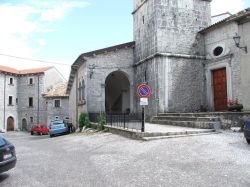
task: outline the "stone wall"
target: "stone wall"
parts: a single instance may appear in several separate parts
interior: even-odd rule
[[[75,78],[70,91],[69,98],[69,115],[72,120],[72,123],[75,127],[77,124],[77,111],[78,105],[76,95],[77,90],[76,83],[76,78]]]
[[[167,78],[167,73],[165,72],[168,64],[165,59],[161,58],[157,57],[159,58],[152,59],[140,65],[135,68],[135,82],[134,84],[136,88],[141,84],[145,82],[148,84],[151,90],[151,94],[149,98],[149,105],[145,107],[145,113],[147,118],[151,117],[155,115],[159,112],[166,112],[167,109],[166,104],[166,98],[169,95],[165,95],[167,88],[168,88],[166,84]],[[141,111],[142,107],[140,105],[140,101],[137,93],[137,89],[135,89],[134,92],[135,103],[137,108],[137,111]]]
[[[49,125],[51,120],[55,119],[55,117],[57,117],[61,120],[63,120],[66,118],[64,117],[69,117],[69,100],[68,98],[64,98],[57,97],[53,98],[46,98],[47,110],[47,121],[46,125]],[[60,107],[55,107],[55,100],[60,100]]]
[[[227,76],[227,95],[228,99],[234,99],[238,98],[240,102],[244,104],[244,110],[250,110],[250,105],[248,104],[250,101],[247,97],[249,90],[249,86],[245,83],[249,82],[247,69],[250,68],[247,62],[249,61],[247,57],[250,56],[236,47],[234,42],[233,37],[235,33],[239,33],[239,26],[236,22],[232,22],[232,23],[220,26],[211,30],[204,34],[205,39],[205,43],[206,53],[207,59],[205,68],[206,72],[207,96],[207,102],[210,110],[213,110],[213,98],[212,75],[212,71],[216,69],[226,68]],[[223,52],[218,57],[213,54],[214,49],[219,46],[223,48]],[[244,34],[249,36],[248,32]],[[244,35],[242,32],[242,38]]]
[[[134,19],[133,26],[134,37],[134,41],[136,41],[135,46],[135,61],[137,62],[155,53],[157,50],[156,21],[154,5],[154,1],[150,0],[146,0],[144,4],[137,10],[138,7],[141,3],[141,1],[134,1],[134,10],[136,10],[133,15]]]
[[[160,0],[154,1],[150,0],[140,1],[136,0],[134,3],[134,10],[133,14],[134,18],[134,39],[136,43],[135,48],[135,63],[157,52],[165,52],[177,54],[204,55],[204,44],[201,35],[197,32],[211,24],[210,1],[195,0]]]
[[[7,125],[7,121],[8,117],[13,117],[14,121],[14,129],[17,129],[18,127],[18,122],[17,105],[16,101],[17,95],[17,82],[18,78],[14,75],[2,73],[0,73],[0,130],[2,130],[6,129]],[[12,96],[12,105],[9,105],[9,96]],[[13,84],[10,84],[10,78],[13,78]],[[4,94],[5,96],[5,107],[4,104]],[[5,113],[5,117],[4,114],[4,112]]]
[[[104,53],[91,57],[87,58],[86,67],[85,71],[87,71],[87,79],[86,84],[87,98],[86,102],[87,106],[87,110],[92,113],[101,112],[105,111],[105,83],[107,76],[111,73],[115,71],[120,71],[125,74],[128,79],[130,83],[130,93],[134,92],[134,87],[133,83],[134,77],[134,70],[132,66],[133,64],[133,48],[125,48],[116,51]],[[91,65],[96,65],[95,69],[93,70],[93,74],[90,79],[89,69],[87,68]],[[133,111],[133,101],[134,99],[133,94],[130,94],[130,101],[131,111]]]
[[[245,22],[244,24],[240,25],[239,26],[239,34],[241,37],[241,41],[240,46],[244,46],[243,47],[247,46],[248,48],[248,53],[246,53],[243,51],[239,49],[237,49],[241,56],[240,61],[240,79],[241,81],[239,86],[240,88],[239,99],[242,103],[244,107],[244,110],[246,110],[250,111],[250,100],[249,96],[250,88],[250,78],[249,74],[250,68],[250,22]]]
[[[169,90],[165,93],[169,95],[168,104],[168,112],[194,112],[200,110],[205,104],[205,95],[204,74],[204,70],[203,66],[204,60],[195,59],[173,58],[167,59],[169,64],[168,83]]]
[[[142,64],[137,67],[136,70],[135,85],[138,85],[144,82],[147,82],[151,89],[151,95],[149,99],[149,105],[145,107],[146,115],[152,117],[158,113],[167,112],[193,112],[199,110],[205,103],[205,96],[204,73],[203,66],[204,60],[182,58],[168,57],[160,56],[162,57],[157,57]],[[142,109],[139,105],[139,99],[136,92],[135,94],[136,102],[138,111]],[[146,75],[146,81],[145,78],[145,73]]]
[[[40,74],[38,75],[29,75],[21,76],[18,80],[18,99],[19,101],[18,106],[19,116],[18,114],[19,120],[19,128],[21,128],[23,124],[21,124],[23,119],[26,119],[28,124],[28,128],[29,128],[34,124],[41,123],[46,124],[47,120],[46,116],[47,114],[46,107],[46,103],[45,99],[41,96],[44,90],[44,74]],[[33,107],[29,107],[29,97],[33,97]],[[29,84],[29,79],[33,77],[33,84]],[[33,118],[33,122],[31,121],[31,117]]]
[[[70,91],[69,101],[70,103],[70,116],[74,125],[78,126],[78,118],[81,112],[88,113],[94,113],[105,112],[105,82],[108,75],[113,72],[119,71],[125,74],[128,79],[130,83],[130,93],[134,92],[134,80],[133,57],[133,48],[126,48],[117,50],[115,48],[114,51],[108,52],[104,52],[97,55],[93,54],[93,56],[84,57],[85,60],[79,68],[75,76],[73,84]],[[80,80],[84,80],[85,84],[85,100],[79,103],[77,99],[77,95],[78,85]],[[130,104],[132,111],[133,109],[134,95],[130,94]],[[90,73],[90,67],[93,66],[93,74]]]

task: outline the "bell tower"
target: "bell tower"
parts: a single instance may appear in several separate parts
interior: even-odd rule
[[[202,51],[199,49],[194,49],[199,45],[197,35],[198,31],[208,26],[211,22],[210,4],[211,0],[134,0],[134,9],[133,13],[134,23],[134,40],[136,43],[135,52],[136,50],[136,59],[137,61],[145,58],[157,52],[182,54],[190,54],[201,55]]]
[[[135,45],[134,53],[135,75],[135,86],[143,82],[147,82],[153,91],[149,101],[149,105],[146,112],[151,116],[161,112],[189,112],[197,110],[205,101],[204,97],[205,93],[204,88],[204,69],[203,65],[205,58],[204,42],[203,37],[198,32],[211,24],[211,11],[210,4],[211,0],[134,0],[133,20],[134,25],[133,29]]]

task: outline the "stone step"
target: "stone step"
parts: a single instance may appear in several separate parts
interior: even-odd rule
[[[142,140],[146,141],[157,140],[161,139],[176,138],[186,137],[193,136],[199,136],[206,135],[217,134],[221,132],[217,132],[211,131],[212,132],[198,133],[182,134],[173,135],[157,136],[146,137],[142,137]]]
[[[166,125],[178,126],[187,127],[195,128],[206,129],[216,129],[219,127],[217,127],[219,122],[212,122],[196,121],[180,121],[164,120],[154,120],[153,118],[152,123]]]
[[[221,119],[217,117],[201,117],[185,116],[156,116],[152,118],[154,119],[152,120],[160,120],[175,121],[198,121],[209,122],[218,121]]]
[[[168,136],[183,135],[192,134],[207,133],[216,132],[216,130],[214,129],[193,129],[189,128],[192,130],[187,130],[173,131],[169,130],[169,132],[147,132],[143,133],[143,136],[141,137],[149,137],[164,136]]]
[[[185,117],[183,116],[190,117],[216,117],[220,114],[218,113],[159,113],[158,116],[180,116]]]

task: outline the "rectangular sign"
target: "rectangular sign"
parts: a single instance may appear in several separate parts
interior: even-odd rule
[[[148,98],[140,98],[140,106],[147,106],[148,104]]]

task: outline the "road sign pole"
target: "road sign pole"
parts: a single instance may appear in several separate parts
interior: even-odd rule
[[[145,120],[144,109],[144,105],[142,108],[142,123],[141,132],[144,132],[145,130]]]

